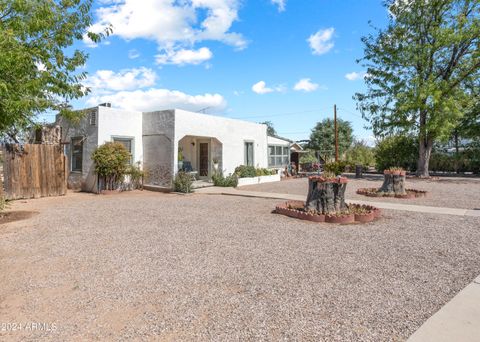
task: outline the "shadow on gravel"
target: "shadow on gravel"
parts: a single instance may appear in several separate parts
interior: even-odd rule
[[[10,212],[0,213],[0,226],[4,224],[16,221],[27,219],[39,214],[39,212],[33,211],[14,211]]]

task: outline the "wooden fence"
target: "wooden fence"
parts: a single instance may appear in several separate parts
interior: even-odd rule
[[[8,144],[3,146],[3,168],[5,197],[8,199],[19,199],[34,198],[65,195],[67,189],[66,158],[60,145],[24,144],[26,145]]]

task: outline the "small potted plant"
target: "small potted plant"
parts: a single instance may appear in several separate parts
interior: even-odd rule
[[[183,169],[183,149],[184,148],[180,147],[178,149],[178,169],[179,171]]]

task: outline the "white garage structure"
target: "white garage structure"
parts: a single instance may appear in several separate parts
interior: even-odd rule
[[[111,108],[109,104],[83,110],[86,116],[74,127],[61,117],[57,117],[57,122],[62,128],[62,136],[70,162],[69,185],[73,188],[81,188],[86,191],[96,191],[96,179],[91,154],[98,146],[109,141],[117,141],[123,143],[132,155],[132,162],[139,162],[146,172],[145,184],[171,189],[173,176],[178,172],[178,155],[180,150],[183,155],[183,163],[189,163],[200,179],[210,179],[213,172],[213,160],[217,161],[224,174],[232,174],[238,165],[250,165],[263,168],[284,168],[289,161],[288,154],[291,142],[275,137],[267,137],[267,126],[262,124],[216,116],[190,112],[177,109],[148,112],[129,111]]]

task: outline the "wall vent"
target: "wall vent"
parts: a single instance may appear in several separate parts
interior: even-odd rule
[[[90,125],[94,126],[95,124],[96,126],[97,117],[97,113],[94,109],[92,112],[91,110],[89,117],[89,121]]]

